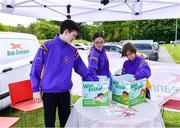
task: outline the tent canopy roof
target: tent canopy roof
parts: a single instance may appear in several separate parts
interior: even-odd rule
[[[3,13],[7,13],[11,14],[31,17],[38,18],[53,20],[60,21],[70,18],[76,21],[76,22],[101,21],[117,21],[132,20],[155,19],[163,19],[176,18],[180,18],[180,0],[0,0],[0,12]]]

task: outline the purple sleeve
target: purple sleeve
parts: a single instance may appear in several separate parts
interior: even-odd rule
[[[76,50],[75,56],[74,65],[74,69],[76,73],[77,73],[82,77],[83,81],[93,81],[93,80],[86,66],[83,61],[79,55],[79,54]]]
[[[91,74],[91,75],[95,81],[98,81],[99,79],[97,76],[96,70],[97,72],[98,68],[98,58],[94,56],[89,56],[89,63],[88,68]]]
[[[126,60],[123,64],[122,70],[121,74],[123,75],[126,74],[126,65],[125,67],[126,63]]]
[[[96,51],[97,50],[93,47],[88,58],[88,68],[90,73],[92,77],[95,81],[98,81],[100,79],[97,77],[98,63],[98,59],[100,55],[100,53]]]
[[[149,78],[151,75],[151,70],[148,64],[145,60],[142,60],[140,63],[140,64],[137,71],[134,76],[136,80],[138,80],[144,78]]]
[[[45,53],[43,49],[41,48],[39,48],[35,57],[33,61],[30,73],[30,77],[31,79],[33,92],[37,92],[41,89],[40,88],[41,75],[44,62],[44,58],[45,54],[44,56]]]

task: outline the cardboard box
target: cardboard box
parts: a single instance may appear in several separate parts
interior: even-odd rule
[[[83,106],[108,106],[109,104],[108,91],[109,83],[109,79],[105,76],[99,76],[100,80],[98,81],[87,82],[83,82],[82,95],[82,100]]]
[[[112,79],[112,100],[113,100],[122,104],[126,105],[130,107],[131,106],[135,106],[133,105],[139,104],[145,101],[146,99],[146,79],[143,79],[131,82],[127,82],[131,79],[132,79],[133,75],[127,74],[126,75],[118,76],[113,76]]]

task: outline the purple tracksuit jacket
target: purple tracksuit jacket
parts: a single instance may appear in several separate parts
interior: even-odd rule
[[[94,47],[93,47],[89,56],[88,57],[88,61],[89,63],[88,68],[94,80],[98,80],[100,79],[96,76],[99,75],[104,75],[108,77],[112,76],[111,75],[109,68],[109,63],[106,53],[105,49],[103,47],[102,51],[100,51]]]
[[[136,55],[135,60],[131,61],[132,60],[126,60],[123,65],[122,74],[133,74],[136,80],[138,80],[144,78],[149,78],[151,75],[151,71],[149,66],[147,62],[142,58],[138,56],[137,57]]]
[[[72,83],[71,78],[72,74],[72,70],[74,67],[75,72],[79,74],[85,81],[89,81],[93,80],[87,68],[78,53],[77,49],[60,39],[59,35],[58,35],[52,40],[48,41],[41,45],[41,46],[38,50],[33,62],[30,74],[30,76],[32,83],[33,92],[37,92],[41,90],[43,92],[65,92],[69,91],[72,87]],[[43,72],[44,72],[42,76],[42,69],[44,68]]]

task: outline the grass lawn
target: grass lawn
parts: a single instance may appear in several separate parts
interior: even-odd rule
[[[180,64],[180,44],[176,44],[176,46],[175,46],[172,44],[164,44],[166,45],[162,45],[165,47],[166,47],[166,48],[174,60],[177,64]]]
[[[166,111],[165,111],[163,115],[163,117],[165,124],[166,127],[177,127],[175,128],[180,127],[180,112]]]
[[[44,127],[44,120],[43,113],[43,109],[39,110],[37,110],[29,113],[25,113],[26,126],[23,119],[23,122],[22,119],[17,123],[13,126],[16,127]],[[168,127],[180,127],[180,112],[165,111],[164,114],[163,119],[164,117],[165,126]],[[12,116],[21,117],[21,112],[20,112],[17,110],[12,109],[11,114],[11,115],[10,114],[10,108],[6,108],[8,109],[5,109],[0,112],[0,116],[7,116]],[[72,103],[75,103],[79,97],[80,96],[72,96]],[[56,114],[57,118],[56,116],[56,127],[59,127],[58,114]]]

